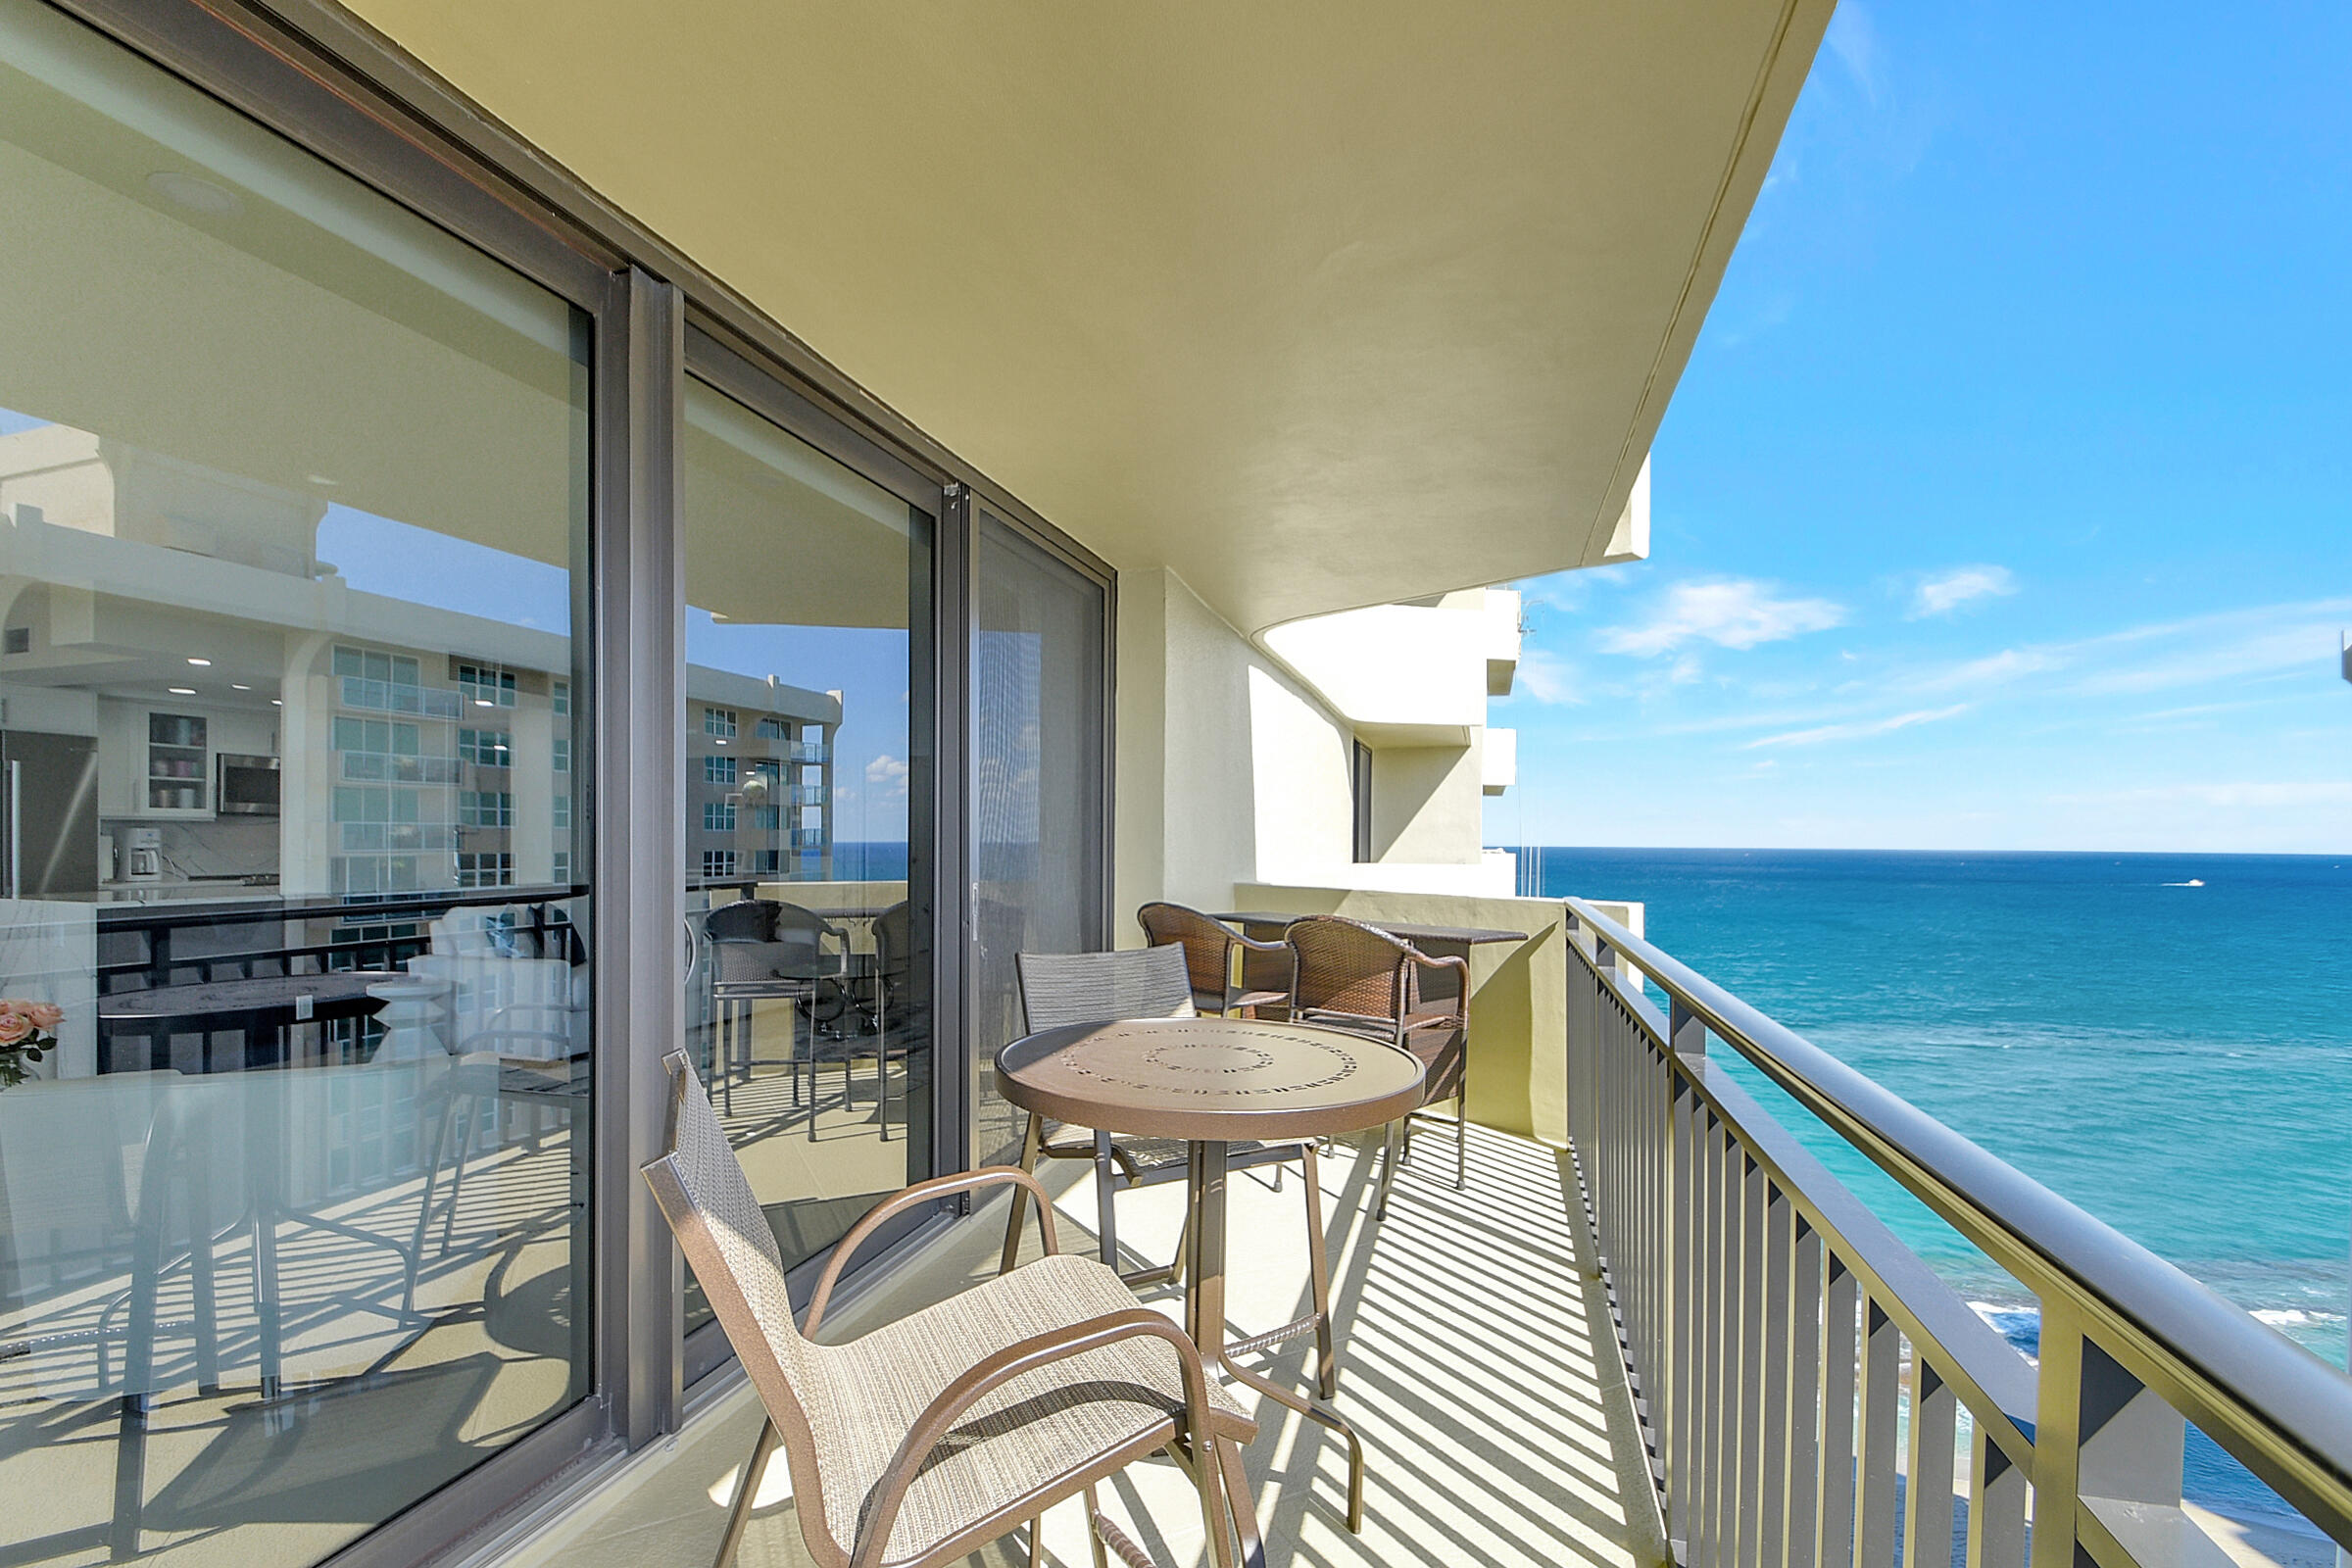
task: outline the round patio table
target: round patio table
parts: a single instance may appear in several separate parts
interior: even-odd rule
[[[237,977],[114,993],[98,998],[97,1015],[101,1029],[111,1037],[120,1033],[146,1034],[152,1052],[155,1040],[175,1033],[203,1033],[205,1070],[213,1070],[209,1041],[214,1033],[236,1032],[246,1037],[250,1055],[253,1042],[267,1034],[278,1042],[278,1062],[290,1062],[285,1033],[293,1024],[368,1015],[384,1006],[384,999],[370,994],[373,987],[415,979],[404,971],[349,970],[315,974]]]
[[[1342,1435],[1350,1446],[1349,1529],[1361,1530],[1363,1464],[1361,1443],[1348,1423],[1318,1401],[1266,1380],[1231,1359],[1325,1327],[1319,1311],[1240,1343],[1225,1340],[1224,1294],[1228,1145],[1248,1141],[1296,1141],[1359,1132],[1388,1124],[1419,1106],[1423,1081],[1421,1062],[1393,1045],[1345,1032],[1280,1021],[1205,1016],[1197,1018],[1131,1020],[1050,1029],[1012,1041],[997,1057],[999,1091],[1011,1104],[1047,1117],[1111,1133],[1186,1140],[1188,1147],[1185,1327],[1206,1361]]]

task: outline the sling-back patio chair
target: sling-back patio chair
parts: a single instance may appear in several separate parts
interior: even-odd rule
[[[804,1325],[795,1324],[775,1238],[684,1052],[668,1056],[671,1092],[665,1152],[642,1170],[767,1414],[754,1452],[739,1478],[715,1565],[727,1568],[740,1544],[763,1472],[779,1445],[786,1453],[804,1543],[821,1568],[924,1568],[961,1558],[1027,1523],[1034,1564],[1041,1514],[1060,1500],[1085,1494],[1098,1565],[1105,1543],[1129,1561],[1148,1560],[1097,1506],[1097,1484],[1160,1449],[1172,1450],[1194,1478],[1215,1562],[1230,1568],[1236,1532],[1246,1563],[1263,1564],[1263,1548],[1240,1453],[1257,1426],[1205,1373],[1197,1348],[1167,1317],[1142,1307],[1114,1273],[1091,1259],[1056,1252],[1051,1200],[1031,1175],[1001,1166],[921,1182],[879,1203],[836,1248],[818,1279]],[[881,1225],[906,1210],[998,1184],[1038,1204],[1046,1256],[844,1345],[814,1340],[841,1271]]]
[[[1456,1113],[1448,1119],[1414,1110],[1389,1128],[1373,1217],[1384,1219],[1397,1162],[1409,1155],[1410,1125],[1416,1120],[1452,1121],[1456,1146],[1455,1189],[1466,1186],[1466,1116],[1468,964],[1462,957],[1430,957],[1408,943],[1366,924],[1337,916],[1311,916],[1287,926],[1285,940],[1297,956],[1292,1017],[1298,1021],[1343,1029],[1387,1041],[1414,1054],[1424,1065],[1423,1105],[1451,1099]],[[1452,996],[1426,997],[1421,989],[1425,974],[1451,974]]]
[[[1124,1019],[1197,1016],[1190,984],[1178,948],[1154,948],[1085,954],[1022,954],[1016,956],[1025,1021],[1029,1031]],[[1033,1112],[1028,1119],[1020,1167],[1033,1172],[1040,1158],[1089,1159],[1096,1167],[1100,1257],[1113,1269],[1119,1262],[1114,1195],[1125,1190],[1186,1179],[1189,1150],[1183,1140],[1090,1131],[1083,1139],[1053,1140],[1054,1125]],[[1316,1150],[1311,1142],[1249,1142],[1229,1145],[1228,1169],[1274,1164],[1297,1160],[1302,1164],[1319,1388],[1326,1398],[1336,1396],[1338,1363],[1329,1303],[1330,1288]],[[1175,1263],[1125,1274],[1127,1284],[1147,1287],[1179,1278],[1185,1244],[1180,1240]],[[1003,1262],[1008,1268],[1018,1253],[1024,1210],[1016,1204],[1008,1220]]]

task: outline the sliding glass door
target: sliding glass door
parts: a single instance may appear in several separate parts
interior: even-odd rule
[[[932,1171],[930,850],[918,756],[928,752],[930,582],[937,490],[867,452],[745,363],[709,344],[697,357],[709,379],[688,380],[680,446],[684,482],[685,634],[686,1046],[721,1113],[789,1266],[821,1253],[878,1200]],[[709,1306],[690,1286],[688,1331],[709,1320]]]

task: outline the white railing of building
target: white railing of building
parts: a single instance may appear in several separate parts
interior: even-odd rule
[[[2352,1543],[2352,1381],[2175,1268],[1578,900],[1569,900],[1568,1082],[1572,1138],[1671,1537],[1688,1568],[2183,1568],[2230,1561],[2181,1507],[2185,1422],[2192,1422],[2338,1544]],[[2041,1302],[2039,1355],[2022,1356],[1770,1115],[1711,1052],[1720,1042],[1942,1216]],[[1669,998],[1664,1013],[1642,993],[1636,969]]]

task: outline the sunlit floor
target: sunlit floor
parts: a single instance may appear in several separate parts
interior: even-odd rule
[[[129,1200],[93,1201],[59,1172],[55,1210],[108,1249],[38,1272],[52,1241],[28,1187],[0,1202],[0,1567],[74,1568],[126,1555],[227,1568],[294,1568],[320,1558],[532,1430],[576,1398],[572,1301],[575,1183],[567,1114],[513,1099],[476,1109],[477,1136],[461,1179],[447,1150],[421,1231],[423,1101],[385,1102],[370,1125],[397,1170],[352,1171],[357,1151],[335,1143],[339,1169],[319,1161],[274,1233],[283,1396],[262,1399],[257,1220],[242,1197],[220,1200],[212,1309],[200,1310],[178,1207],[157,1298],[152,1402],[142,1422],[125,1423],[119,1395],[134,1340]],[[904,1075],[893,1075],[890,1136],[884,1137],[870,1057],[845,1078],[838,1062],[820,1067],[812,1096],[781,1067],[762,1065],[733,1084],[725,1123],[789,1247],[812,1253],[908,1178]],[[204,1163],[219,1194],[243,1195],[258,1158],[239,1137],[203,1139]],[[200,1388],[199,1344],[216,1348],[219,1389]],[[148,1151],[136,1144],[90,1156],[143,1167]],[[24,1284],[15,1278],[20,1251],[37,1260]]]
[[[1473,1130],[1468,1191],[1452,1191],[1449,1139],[1421,1143],[1384,1223],[1367,1223],[1370,1163],[1343,1146],[1323,1163],[1344,1372],[1339,1407],[1357,1425],[1370,1454],[1364,1533],[1345,1530],[1346,1448],[1337,1438],[1267,1401],[1257,1407],[1263,1428],[1247,1457],[1273,1564],[1651,1565],[1664,1559],[1631,1409],[1605,1332],[1605,1311],[1556,1151],[1495,1133]],[[500,1568],[702,1568],[710,1561],[734,1477],[760,1420],[749,1393],[737,1392],[662,1450],[570,1510],[561,1524],[516,1549]],[[1236,1176],[1232,1203],[1229,1318],[1236,1338],[1272,1328],[1300,1314],[1307,1299],[1299,1181],[1295,1166],[1277,1193],[1264,1169]],[[951,1238],[902,1265],[835,1322],[845,1339],[993,1273],[1004,1209],[993,1204]],[[1172,1465],[1134,1466],[1105,1501],[1159,1563],[1197,1563],[1204,1556],[1197,1501]],[[1173,1184],[1120,1198],[1121,1241],[1143,1259],[1164,1260],[1177,1243],[1183,1192]],[[780,1462],[741,1552],[743,1568],[808,1563]],[[1059,1194],[1067,1250],[1091,1245],[1082,1224],[1094,1213],[1091,1172],[1060,1162],[1045,1172]],[[1048,1516],[1049,1555],[1071,1568],[1091,1561],[1077,1503]],[[1311,1340],[1298,1340],[1275,1354],[1272,1375],[1304,1388],[1311,1364]],[[1015,1563],[1024,1547],[1004,1542],[978,1560]],[[1161,1290],[1147,1298],[1176,1316],[1178,1293]]]

